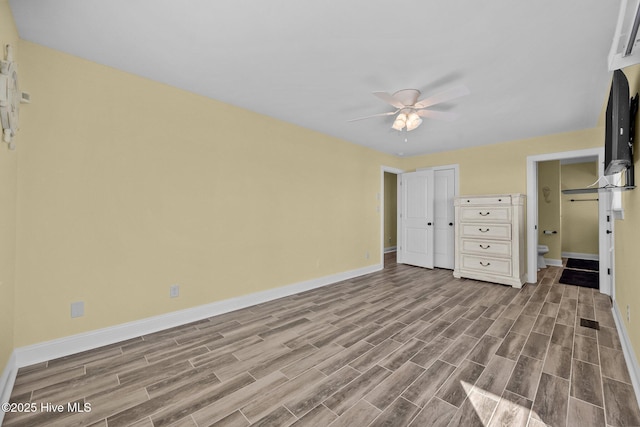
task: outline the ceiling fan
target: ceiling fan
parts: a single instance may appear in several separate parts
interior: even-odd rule
[[[437,104],[445,102],[463,96],[468,95],[470,92],[466,86],[462,85],[455,87],[428,97],[418,101],[421,93],[418,89],[404,89],[396,92],[392,95],[385,92],[373,92],[374,95],[397,109],[394,111],[353,119],[348,121],[356,121],[375,117],[397,115],[393,123],[392,128],[399,131],[405,129],[409,131],[416,129],[423,122],[421,117],[447,121],[454,121],[458,116],[456,113],[432,110],[426,109]]]

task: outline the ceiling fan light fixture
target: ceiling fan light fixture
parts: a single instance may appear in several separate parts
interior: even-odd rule
[[[422,120],[416,112],[411,112],[408,116],[406,123],[407,131],[410,131],[416,129],[422,122]]]
[[[404,128],[407,122],[407,115],[404,113],[400,113],[396,118],[392,126],[393,129],[400,131]]]

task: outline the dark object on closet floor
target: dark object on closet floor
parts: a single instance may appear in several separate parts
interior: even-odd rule
[[[567,268],[576,269],[596,271],[599,271],[599,261],[595,260],[587,260],[581,259],[569,258],[566,266]]]
[[[599,273],[592,271],[576,270],[565,268],[560,278],[559,283],[580,286],[589,288],[598,289],[599,287]]]

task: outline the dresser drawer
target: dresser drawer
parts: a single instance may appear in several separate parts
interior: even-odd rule
[[[475,207],[465,206],[460,208],[460,221],[464,222],[475,221],[507,222],[511,222],[511,209],[508,207]]]
[[[474,239],[461,239],[461,252],[480,254],[483,256],[498,256],[511,257],[511,242],[507,241],[499,241],[495,240],[491,241]]]
[[[508,206],[511,205],[511,196],[497,196],[493,197],[489,196],[483,197],[463,197],[459,197],[460,204],[461,206],[470,205],[504,205]]]
[[[461,257],[461,269],[466,270],[471,270],[488,274],[492,274],[508,276],[512,275],[512,261],[509,259],[503,259],[488,257],[476,256],[463,254]]]
[[[493,224],[471,223],[461,223],[459,227],[460,229],[460,237],[466,238],[468,237],[475,238],[498,239],[511,240],[511,224]]]

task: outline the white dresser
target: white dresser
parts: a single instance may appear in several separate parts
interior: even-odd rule
[[[525,263],[524,220],[525,194],[503,194],[501,195],[485,195],[463,196],[454,198],[455,214],[455,258],[454,277],[458,278],[463,277],[509,285],[520,289],[526,278]]]

